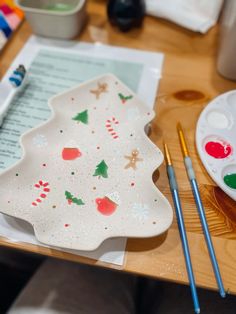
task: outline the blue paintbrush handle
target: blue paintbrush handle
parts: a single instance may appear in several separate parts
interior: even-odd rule
[[[202,226],[208,249],[214,272],[215,276],[218,286],[220,294],[223,298],[226,295],[224,287],[216,257],[213,245],[208,226],[207,222],[203,205],[201,199],[200,194],[195,176],[194,170],[192,166],[192,163],[190,157],[185,157],[184,161],[189,179],[191,184],[192,189],[195,200],[199,215]]]
[[[213,245],[208,226],[204,210],[201,199],[200,194],[196,180],[197,179],[193,179],[190,181],[197,207],[203,230],[207,245],[211,261],[218,286],[221,297],[225,297],[226,295],[224,287],[216,257]]]
[[[185,258],[186,265],[190,286],[192,297],[193,300],[195,313],[200,313],[200,308],[198,298],[195,281],[192,266],[187,237],[185,229],[184,221],[183,216],[182,209],[178,192],[178,188],[177,183],[175,176],[174,170],[172,166],[167,166],[167,171],[169,179],[171,191],[174,203],[179,230],[182,243],[183,250]]]

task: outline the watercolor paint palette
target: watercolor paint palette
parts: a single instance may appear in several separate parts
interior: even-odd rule
[[[149,109],[139,100],[137,96],[124,85],[115,77],[109,74],[80,85],[49,100],[49,105],[52,111],[52,118],[44,124],[24,134],[21,139],[21,143],[24,153],[21,161],[0,175],[0,201],[2,213],[25,220],[33,225],[37,239],[46,244],[66,248],[81,250],[92,250],[97,248],[105,239],[113,237],[149,237],[158,235],[166,231],[172,223],[173,215],[172,208],[167,200],[156,187],[151,179],[154,171],[163,162],[163,156],[160,150],[150,141],[143,128],[154,118],[154,111]]]
[[[219,187],[234,200],[236,200],[236,90],[225,93],[219,96],[209,103],[209,104],[202,112],[197,123],[196,138],[197,148],[201,159],[205,167],[212,178]]]

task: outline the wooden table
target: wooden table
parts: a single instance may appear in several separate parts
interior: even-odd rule
[[[236,293],[236,217],[235,202],[228,197],[215,185],[206,172],[198,156],[194,141],[196,122],[201,111],[209,100],[222,93],[236,88],[236,83],[222,78],[216,72],[216,58],[218,35],[218,26],[214,27],[206,35],[202,35],[188,31],[166,21],[146,17],[142,29],[133,30],[125,34],[119,32],[108,23],[106,15],[105,1],[99,0],[92,0],[88,2],[89,23],[78,39],[91,42],[98,41],[109,44],[153,51],[160,51],[165,53],[165,60],[162,78],[156,102],[156,108],[157,116],[152,125],[151,138],[158,146],[162,147],[163,133],[171,150],[180,186],[180,191],[184,212],[196,281],[198,286],[216,289],[216,284],[200,225],[189,183],[186,176],[175,127],[177,121],[181,121],[185,130],[202,195],[211,232],[225,287],[232,293]],[[147,239],[128,239],[126,258],[123,271],[129,272],[182,283],[188,283],[183,254],[176,222],[175,220],[169,231],[159,237]],[[4,238],[0,238],[0,245],[78,262],[99,265],[115,269],[114,265],[109,265],[52,249],[20,243],[13,243]],[[32,32],[27,22],[23,24],[2,53],[0,63],[1,77],[7,69]],[[153,177],[158,187],[168,198],[172,202],[164,164]]]

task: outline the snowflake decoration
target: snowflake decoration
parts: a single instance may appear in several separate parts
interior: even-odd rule
[[[143,221],[148,219],[149,211],[149,206],[146,204],[138,203],[134,203],[131,211],[132,216],[136,219],[140,221]]]
[[[47,146],[48,142],[46,137],[45,136],[41,134],[38,134],[34,136],[33,140],[33,144],[39,148],[41,148]]]
[[[140,113],[139,109],[135,107],[136,108],[129,108],[127,111],[127,119],[130,121],[137,119],[140,115]]]

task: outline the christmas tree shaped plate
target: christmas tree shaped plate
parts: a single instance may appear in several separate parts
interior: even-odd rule
[[[144,129],[154,116],[154,112],[146,107],[133,92],[112,75],[105,75],[78,86],[50,99],[49,104],[52,111],[52,118],[42,125],[24,134],[21,139],[21,143],[23,150],[23,158],[15,165],[0,175],[0,196],[1,212],[27,221],[33,225],[37,239],[46,244],[66,248],[81,250],[92,250],[98,247],[105,239],[113,237],[149,237],[161,234],[168,229],[172,221],[173,213],[167,200],[156,187],[152,180],[153,171],[163,162],[163,156],[161,152],[146,136]]]

